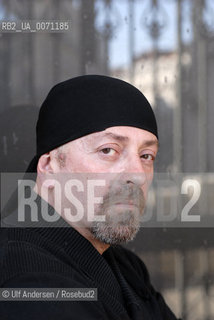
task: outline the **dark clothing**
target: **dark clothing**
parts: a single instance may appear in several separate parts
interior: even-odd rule
[[[67,225],[67,227],[43,228],[2,228],[0,232],[0,288],[98,288],[98,301],[24,301],[0,302],[0,319],[6,320],[23,320],[27,319],[36,320],[69,320],[131,320],[176,320],[176,318],[165,303],[161,295],[155,291],[151,285],[146,267],[142,261],[132,252],[120,246],[110,247],[101,256],[92,244],[74,229]]]

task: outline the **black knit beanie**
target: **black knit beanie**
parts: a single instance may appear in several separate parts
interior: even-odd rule
[[[130,126],[140,128],[148,131],[158,137],[157,126],[153,111],[149,103],[143,94],[136,88],[130,84],[122,80],[110,77],[97,75],[84,75],[59,83],[52,88],[42,105],[40,110],[36,128],[37,136],[37,153],[28,167],[27,172],[36,172],[38,161],[41,155],[54,149],[68,142],[92,133],[105,130],[107,128],[114,126]]]

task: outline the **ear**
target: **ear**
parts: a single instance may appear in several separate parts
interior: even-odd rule
[[[42,155],[39,159],[37,167],[37,172],[40,173],[44,173],[48,174],[48,173],[50,174],[54,172],[53,170],[51,158],[49,151],[48,153]]]

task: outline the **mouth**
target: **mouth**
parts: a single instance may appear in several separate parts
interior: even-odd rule
[[[134,196],[116,196],[112,195],[112,197],[110,197],[104,201],[104,208],[114,207],[115,209],[122,210],[132,210],[132,211],[137,209],[138,210],[143,211],[144,207],[144,200],[143,196],[142,198],[132,195]]]
[[[135,203],[134,202],[133,200],[129,200],[125,201],[126,200],[118,202],[111,204],[114,205],[123,207],[127,207],[134,208],[132,207],[137,207],[139,206]]]

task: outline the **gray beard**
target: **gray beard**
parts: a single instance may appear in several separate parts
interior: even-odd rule
[[[99,240],[104,243],[114,245],[128,242],[133,240],[139,230],[140,226],[140,217],[143,212],[145,205],[145,199],[142,190],[137,186],[133,184],[127,184],[113,185],[110,189],[109,193],[103,197],[103,203],[99,207],[95,215],[105,215],[105,222],[93,221],[89,229],[95,239]],[[119,211],[118,208],[117,203],[125,203],[128,201],[132,201],[134,204],[133,209],[125,208]]]
[[[95,221],[91,227],[90,230],[95,239],[99,240],[104,243],[113,245],[124,243],[126,243],[134,239],[134,238],[139,230],[140,226],[139,218],[139,214],[134,213],[134,215],[132,211],[126,211],[121,214],[121,215],[126,221],[124,224],[121,220],[121,222],[116,223],[112,220],[114,220],[111,214],[111,219],[108,221],[103,222],[99,222]]]

